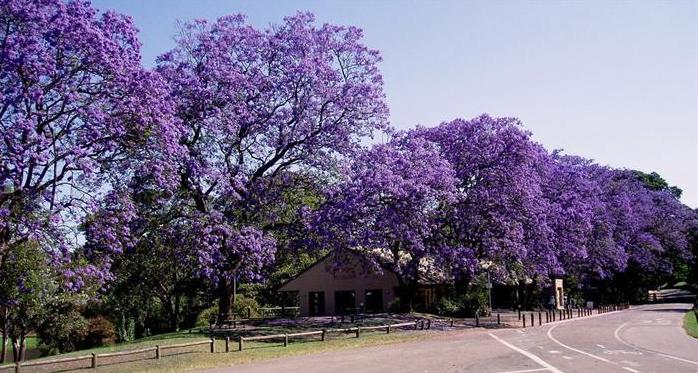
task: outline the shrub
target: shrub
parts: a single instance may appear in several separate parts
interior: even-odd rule
[[[208,327],[211,322],[215,320],[218,310],[218,306],[219,305],[215,304],[210,307],[205,309],[201,312],[197,318],[195,325],[197,327]]]
[[[103,316],[97,316],[89,318],[87,332],[81,344],[81,348],[89,348],[112,344],[116,342],[117,338],[117,333],[113,323]]]
[[[233,314],[240,318],[248,318],[248,310],[249,308],[252,317],[259,316],[261,315],[259,303],[255,299],[240,295],[238,295],[233,303],[232,310]]]

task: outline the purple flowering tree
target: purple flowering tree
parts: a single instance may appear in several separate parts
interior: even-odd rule
[[[334,249],[340,259],[342,251],[349,250],[360,252],[378,264],[386,265],[397,273],[402,292],[401,298],[405,307],[410,306],[417,282],[426,278],[419,278],[426,273],[419,268],[431,267],[441,248],[440,231],[446,206],[455,198],[456,179],[450,164],[440,156],[435,145],[422,138],[398,134],[388,143],[375,146],[359,155],[346,171],[344,180],[328,189],[325,203],[311,218],[312,223],[322,240],[321,247]]]
[[[7,1],[0,2],[0,260],[5,260],[14,247],[34,240],[55,255],[54,264],[69,259],[68,251],[79,241],[74,227],[109,185],[122,182],[135,169],[158,178],[165,185],[172,183],[171,170],[164,158],[176,151],[178,137],[172,119],[172,108],[167,102],[167,87],[157,76],[141,68],[136,30],[130,18],[109,11],[100,15],[85,2],[52,0],[40,1]]]
[[[299,14],[285,19],[282,23],[261,31],[247,24],[243,16],[225,16],[212,23],[197,21],[185,25],[177,40],[177,48],[158,58],[158,70],[169,84],[183,132],[180,142],[186,147],[186,153],[179,165],[179,192],[176,196],[185,208],[183,214],[194,220],[193,226],[202,231],[204,244],[195,246],[203,274],[219,289],[220,315],[228,315],[232,288],[231,277],[238,274],[247,274],[254,279],[273,252],[273,232],[278,221],[274,208],[286,190],[302,187],[303,182],[326,175],[340,159],[352,154],[359,147],[361,138],[386,127],[387,110],[377,65],[380,60],[378,53],[361,44],[362,33],[358,28],[327,25],[316,27],[311,14]]]
[[[541,165],[548,156],[542,147],[530,140],[530,134],[521,129],[519,121],[512,118],[495,118],[484,115],[468,121],[459,119],[431,128],[418,128],[414,133],[438,144],[441,155],[452,164],[458,181],[458,198],[451,206],[447,228],[450,243],[443,256],[443,265],[451,269],[457,277],[466,277],[477,272],[482,272],[484,266],[496,278],[502,281],[515,281],[538,276],[544,277],[558,269],[559,265],[551,243],[550,230],[546,221],[547,202],[541,189]]]

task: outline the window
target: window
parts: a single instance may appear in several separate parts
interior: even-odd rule
[[[356,309],[355,291],[335,291],[335,313],[339,315],[346,314],[355,313]]]
[[[375,290],[366,290],[365,295],[365,312],[370,313],[379,313],[383,312],[383,293],[381,289]]]
[[[320,316],[325,315],[325,296],[324,292],[309,292],[309,316]]]

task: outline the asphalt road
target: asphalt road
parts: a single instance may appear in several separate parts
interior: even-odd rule
[[[664,372],[669,373],[698,372],[698,339],[687,336],[681,328],[683,314],[692,306],[687,304],[661,304],[635,307],[628,310],[557,322],[533,328],[497,330],[493,331],[477,330],[445,333],[441,336],[424,341],[344,350],[275,359],[233,367],[217,369],[210,372],[263,372],[267,373],[312,372],[350,373],[365,372],[475,372],[482,373],[567,372],[586,372],[599,373],[612,372],[633,373]]]

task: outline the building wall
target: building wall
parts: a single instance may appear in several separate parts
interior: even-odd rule
[[[278,291],[298,291],[298,296],[301,316],[309,316],[309,292],[324,292],[325,302],[325,315],[335,315],[335,306],[334,291],[355,291],[356,307],[365,302],[365,290],[382,290],[383,296],[383,309],[387,312],[389,303],[396,298],[396,289],[398,285],[398,280],[396,274],[388,270],[384,270],[380,273],[375,270],[369,270],[370,266],[356,254],[348,254],[338,269],[333,257],[329,256],[312,266],[296,278],[281,287]]]

